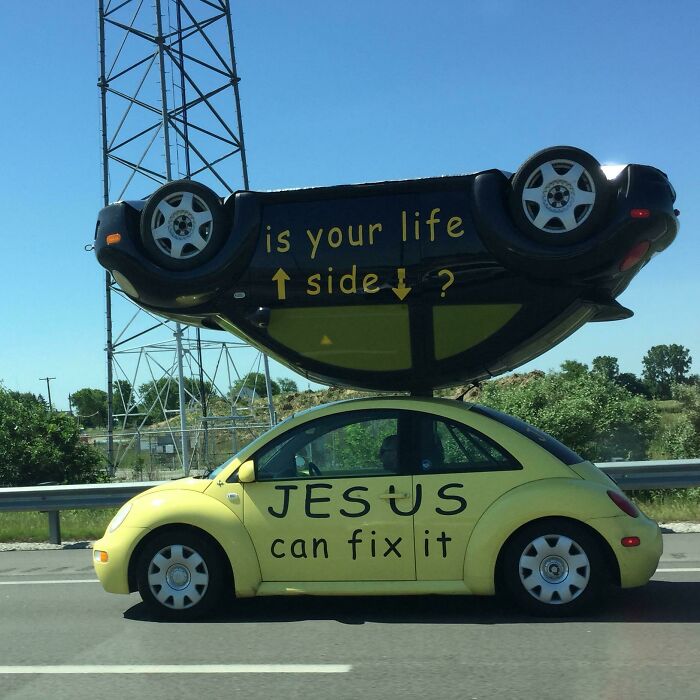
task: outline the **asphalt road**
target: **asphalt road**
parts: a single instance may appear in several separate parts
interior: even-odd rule
[[[239,602],[235,608],[208,622],[184,624],[160,623],[148,619],[137,596],[108,596],[94,580],[89,550],[0,552],[0,699],[139,698],[223,697],[331,699],[361,698],[430,698],[647,699],[697,700],[700,695],[700,534],[665,534],[665,554],[652,583],[641,589],[614,593],[601,612],[574,620],[533,620],[502,609],[496,599],[437,597],[259,599]]]

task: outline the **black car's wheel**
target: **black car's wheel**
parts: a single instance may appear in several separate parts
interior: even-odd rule
[[[562,146],[546,149],[537,153],[525,162],[513,178],[510,204],[513,217],[519,228],[533,239],[548,244],[565,245],[581,241],[596,231],[604,221],[610,194],[609,184],[598,162],[586,152],[573,147]]]
[[[508,542],[504,550],[501,562],[501,578],[505,591],[518,606],[535,615],[552,616],[565,616],[574,614],[589,606],[599,598],[608,579],[600,546],[590,534],[581,527],[565,520],[552,519],[527,526]]]
[[[193,269],[212,258],[221,247],[228,233],[227,218],[225,211],[217,195],[207,187],[197,182],[181,180],[165,184],[151,196],[141,214],[141,238],[143,245],[153,262],[165,268],[173,270]]]
[[[221,600],[224,588],[225,569],[220,560],[220,555],[208,540],[192,532],[183,529],[167,531],[148,542],[141,553],[137,565],[137,578],[138,590],[145,605],[157,617],[176,620],[186,620],[199,618],[209,613],[217,602]]]

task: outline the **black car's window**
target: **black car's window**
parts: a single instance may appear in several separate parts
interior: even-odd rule
[[[380,476],[400,473],[399,442],[399,417],[396,411],[358,411],[320,419],[290,432],[265,447],[254,456],[257,481],[282,480],[312,478],[330,478],[364,476]]]
[[[417,427],[416,432],[419,442],[418,469],[420,473],[442,473],[480,471],[495,471],[521,469],[519,462],[503,448],[486,436],[462,424],[428,415],[416,415]]]
[[[586,460],[550,435],[522,420],[486,406],[475,405],[469,410],[493,419],[505,425],[537,443],[555,457],[567,465],[579,464]]]

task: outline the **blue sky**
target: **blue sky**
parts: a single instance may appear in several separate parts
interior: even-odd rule
[[[651,345],[676,342],[688,347],[700,372],[699,265],[700,49],[695,34],[700,23],[700,4],[687,0],[671,4],[646,1],[555,3],[504,0],[303,2],[232,2],[243,116],[251,188],[270,189],[463,173],[493,167],[515,170],[534,150],[565,143],[585,148],[604,163],[651,163],[668,173],[678,193],[682,227],[677,241],[639,274],[619,300],[636,312],[630,321],[589,325],[527,367],[556,368],[565,358],[588,362],[599,353],[618,356],[622,370],[641,373],[641,358]],[[40,377],[51,376],[54,404],[67,409],[67,394],[84,386],[105,387],[103,271],[83,246],[91,241],[101,196],[96,2],[63,0],[37,4],[5,1],[2,6],[0,141],[0,195],[3,211],[0,275],[0,378],[8,388],[46,393]],[[290,376],[287,369],[273,366],[273,376]]]

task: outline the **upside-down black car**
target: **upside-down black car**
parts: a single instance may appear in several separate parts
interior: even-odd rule
[[[633,314],[615,300],[646,262],[673,241],[678,229],[675,193],[665,174],[651,166],[628,165],[610,180],[594,157],[574,147],[555,147],[534,154],[514,175],[495,169],[468,175],[269,192],[239,191],[222,200],[203,184],[184,180],[167,183],[146,200],[116,202],[100,211],[95,244],[97,258],[129,297],[147,309],[182,322],[235,332],[309,378],[367,388],[428,393],[435,387],[484,378],[512,369],[551,348],[586,322],[623,319]]]

